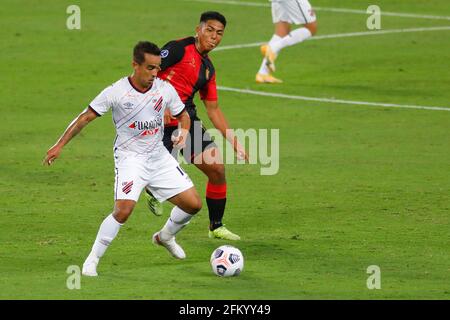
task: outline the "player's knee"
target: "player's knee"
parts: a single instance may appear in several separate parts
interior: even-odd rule
[[[313,36],[317,33],[317,23],[316,21],[305,25],[306,28],[310,31]]]
[[[195,200],[196,201],[193,201],[192,207],[192,211],[193,213],[191,214],[195,214],[199,212],[202,208],[202,202],[199,196],[197,196]]]
[[[188,203],[186,203],[183,209],[188,213],[192,215],[193,215],[199,212],[202,208],[202,202],[199,196],[197,195],[196,195],[192,197]]]
[[[224,165],[216,165],[212,166],[210,171],[209,172],[208,177],[210,181],[211,182],[215,184],[220,184],[225,182],[225,169]]]
[[[126,222],[128,218],[131,214],[133,209],[132,207],[121,207],[119,208],[115,208],[114,213],[113,211],[113,216],[117,222],[121,223],[122,224]]]

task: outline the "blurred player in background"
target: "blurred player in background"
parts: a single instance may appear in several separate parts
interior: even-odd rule
[[[74,119],[54,146],[49,149],[43,163],[50,166],[61,152],[63,147],[89,123],[111,109],[116,131],[116,138],[114,144],[115,174],[115,204],[113,212],[105,218],[100,227],[91,251],[83,265],[82,274],[88,276],[97,276],[97,265],[108,247],[132,212],[144,187],[149,188],[159,201],[168,200],[175,205],[164,227],[153,235],[153,242],[166,248],[175,258],[185,259],[184,250],[175,241],[175,236],[201,208],[201,200],[188,175],[180,168],[178,163],[162,144],[164,111],[167,107],[180,122],[180,134],[172,139],[175,147],[182,147],[186,140],[190,123],[190,119],[185,107],[172,85],[156,77],[161,65],[160,49],[154,44],[149,42],[139,42],[134,48],[132,65],[135,72],[129,77],[124,77],[102,91],[78,117]]]
[[[279,53],[283,48],[300,43],[316,34],[317,29],[317,25],[315,13],[311,5],[308,0],[271,0],[272,4],[272,18],[275,25],[275,32],[268,44],[261,45],[261,52],[264,57],[260,68],[256,76],[256,83],[281,83],[282,80],[275,78],[272,74],[275,70],[275,61]],[[300,25],[304,26],[291,31],[291,24]]]
[[[162,58],[161,71],[157,76],[168,81],[174,86],[185,106],[191,118],[190,139],[182,152],[188,163],[192,163],[208,177],[206,192],[206,201],[209,213],[209,237],[230,240],[240,240],[239,236],[233,233],[224,226],[222,222],[225,210],[227,187],[225,175],[225,169],[219,149],[206,132],[197,114],[196,107],[193,100],[197,91],[206,108],[207,114],[212,123],[232,145],[239,159],[248,159],[247,154],[234,135],[228,131],[229,125],[219,106],[216,85],[216,73],[208,53],[219,45],[223,36],[226,25],[226,18],[218,12],[208,11],[201,15],[199,24],[196,28],[196,36],[168,42],[162,49],[161,54]],[[171,139],[172,134],[177,128],[177,121],[170,114],[168,109],[165,116],[164,145],[172,153],[173,145]],[[159,216],[162,212],[160,204],[147,189],[147,201],[150,211]]]

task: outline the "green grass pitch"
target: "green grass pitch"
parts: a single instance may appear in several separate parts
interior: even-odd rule
[[[260,165],[226,165],[229,195],[224,223],[243,238],[235,244],[246,258],[244,272],[237,278],[218,278],[211,273],[209,262],[210,253],[225,242],[207,238],[208,215],[206,206],[178,237],[189,258],[176,262],[165,250],[151,245],[151,235],[163,225],[171,206],[166,204],[163,218],[154,217],[147,211],[143,197],[98,266],[99,278],[81,278],[81,289],[69,290],[66,285],[68,265],[81,266],[92,245],[100,223],[112,211],[114,174],[112,151],[114,128],[109,114],[93,122],[65,148],[60,158],[51,168],[40,165],[44,155],[73,118],[105,87],[131,72],[131,49],[138,40],[150,40],[162,46],[168,40],[193,35],[201,11],[220,10],[229,20],[222,46],[263,42],[271,37],[273,29],[269,7],[178,0],[114,1],[3,0],[1,9],[0,48],[0,87],[2,124],[0,128],[0,299],[450,299],[450,243],[450,110],[429,110],[298,100],[219,91],[220,104],[233,128],[280,129],[280,167],[277,175],[260,176]],[[450,107],[450,30],[440,30],[312,40],[284,50],[277,61],[277,74],[285,83],[271,86],[253,83],[261,59],[258,47],[224,50],[211,53],[220,86],[289,95],[402,105]],[[396,0],[311,0],[318,9],[319,36],[367,31],[367,14],[330,11],[325,8],[365,9],[376,3],[384,11],[442,18],[382,16],[382,31],[450,26],[448,1]],[[81,7],[81,30],[66,29],[67,7],[73,3]],[[381,289],[369,290],[366,285],[368,265],[381,267]],[[194,167],[183,165],[204,198],[206,179]],[[212,127],[200,102],[199,112],[207,127]],[[266,0],[247,0],[268,5]]]

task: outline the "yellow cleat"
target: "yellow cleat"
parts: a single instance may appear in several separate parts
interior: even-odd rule
[[[225,226],[222,226],[208,233],[209,238],[215,238],[227,240],[239,240],[241,239],[240,236],[239,236],[228,230]]]
[[[281,83],[284,82],[280,79],[274,77],[270,74],[265,74],[257,73],[255,79],[257,83],[272,83],[272,84],[277,83]]]
[[[268,44],[264,44],[260,46],[261,53],[264,58],[266,55]]]
[[[267,67],[272,71],[270,72],[275,72],[275,61],[277,57],[277,54],[274,52],[272,50],[268,44],[263,44],[265,45],[261,45],[260,49],[263,56],[267,59],[267,64],[266,62]]]

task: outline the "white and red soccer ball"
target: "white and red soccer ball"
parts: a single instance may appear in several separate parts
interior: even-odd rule
[[[242,271],[244,266],[244,258],[240,250],[232,246],[228,245],[223,245],[214,250],[211,256],[210,262],[214,273],[219,276],[226,277],[235,276],[239,275]]]

